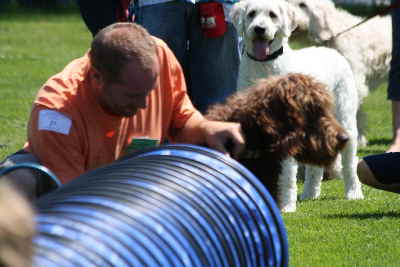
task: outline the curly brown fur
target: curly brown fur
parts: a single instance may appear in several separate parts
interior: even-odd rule
[[[213,120],[239,122],[246,138],[246,151],[257,151],[257,156],[253,158],[248,158],[245,153],[238,160],[257,176],[267,187],[276,200],[277,181],[281,170],[281,161],[289,157],[293,157],[299,162],[322,166],[327,166],[333,162],[337,155],[344,147],[348,139],[347,134],[334,117],[333,108],[333,99],[324,85],[307,75],[293,73],[288,75],[276,76],[258,80],[255,85],[244,91],[235,94],[228,98],[224,104],[218,104],[210,107],[206,114],[207,118]]]

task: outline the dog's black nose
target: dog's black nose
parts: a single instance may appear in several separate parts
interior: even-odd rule
[[[338,139],[340,143],[344,144],[344,143],[348,142],[349,138],[349,136],[345,134],[338,134],[337,139]]]
[[[264,27],[256,26],[254,27],[254,31],[257,35],[261,35],[265,34],[266,29]]]

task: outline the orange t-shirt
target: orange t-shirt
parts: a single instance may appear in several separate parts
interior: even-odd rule
[[[193,116],[201,120],[202,116],[193,106],[186,92],[186,87],[182,70],[174,55],[164,42],[155,38],[158,46],[158,57],[161,65],[159,87],[152,90],[147,100],[148,104],[147,108],[140,110],[134,116],[127,118],[112,116],[106,113],[97,102],[91,85],[91,81],[87,75],[90,63],[87,55],[73,61],[61,72],[50,78],[39,91],[35,100],[28,126],[28,140],[24,147],[39,158],[40,162],[54,172],[63,184],[87,171],[110,163],[123,155],[127,147],[135,138],[146,137],[162,141],[166,139],[173,140],[173,132],[177,129],[184,127],[187,120]]]

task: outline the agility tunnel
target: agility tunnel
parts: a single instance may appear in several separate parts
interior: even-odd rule
[[[236,161],[218,152],[202,147],[190,145],[164,145],[137,153],[106,166],[89,172],[39,199],[37,203],[38,210],[37,221],[39,234],[34,238],[35,249],[34,266],[40,267],[89,266],[165,266],[177,267],[184,266],[214,267],[231,266],[288,266],[288,243],[286,231],[278,208],[269,193],[253,174]]]

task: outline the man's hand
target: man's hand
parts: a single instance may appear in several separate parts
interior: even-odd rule
[[[228,156],[233,156],[231,157],[237,158],[244,149],[245,145],[245,140],[239,123],[225,122],[205,120],[200,124],[201,131],[203,132],[204,136],[205,145],[211,148],[221,152]]]

